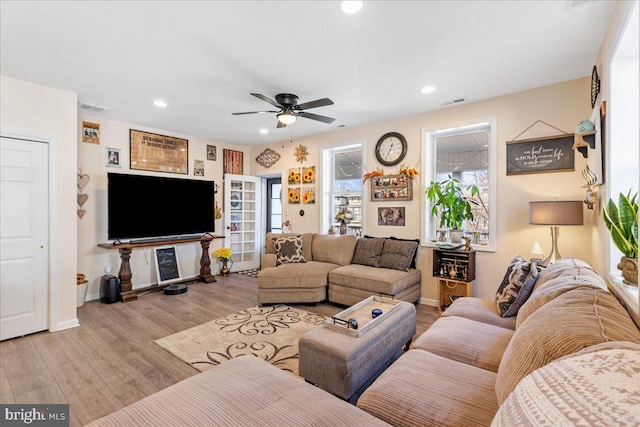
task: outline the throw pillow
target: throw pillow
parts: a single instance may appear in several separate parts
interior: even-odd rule
[[[379,267],[379,257],[382,252],[385,239],[381,238],[359,238],[357,241],[353,257],[351,263],[375,267]]]
[[[409,268],[416,268],[417,262],[418,253],[419,253],[418,249],[420,244],[420,240],[418,239],[402,239],[391,236],[389,239],[394,240],[402,241],[415,242],[418,244],[412,258],[411,264],[410,264]],[[377,237],[370,236],[365,234],[364,238],[367,239],[377,239]]]
[[[412,261],[413,257],[418,246],[417,242],[386,239],[385,238],[382,253],[379,258],[379,267],[393,269],[403,271],[408,271]]]
[[[303,242],[301,237],[297,236],[298,237],[282,237],[273,239],[274,246],[276,253],[276,265],[291,263],[307,263],[303,253]]]
[[[510,262],[506,273],[500,286],[499,287],[495,298],[498,310],[502,317],[508,317],[515,316],[520,308],[526,301],[529,297],[538,278],[538,269],[535,262],[528,262],[519,255],[514,258]]]

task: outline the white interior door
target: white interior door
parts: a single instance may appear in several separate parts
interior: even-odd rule
[[[48,292],[49,288],[48,275],[48,145],[44,143],[4,138],[0,139],[0,340],[7,339],[48,329]]]
[[[250,269],[259,268],[260,262],[260,240],[262,224],[260,203],[261,199],[260,190],[260,178],[241,175],[224,174],[225,210],[224,208],[226,246],[231,247],[233,263],[232,271],[240,271]]]

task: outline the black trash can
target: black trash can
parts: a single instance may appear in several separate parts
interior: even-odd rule
[[[114,303],[120,301],[120,294],[121,290],[120,281],[117,276],[109,275],[105,275],[101,277],[100,294],[100,298],[101,302],[108,304]]]

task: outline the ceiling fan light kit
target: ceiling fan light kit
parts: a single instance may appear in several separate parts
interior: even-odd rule
[[[285,112],[287,111],[277,114],[278,121],[283,124],[286,125],[294,124],[297,119],[297,116],[291,112]]]
[[[329,124],[335,122],[334,118],[329,117],[307,112],[306,110],[324,106],[333,105],[333,101],[327,98],[318,99],[314,101],[298,104],[298,96],[293,94],[285,93],[279,94],[275,96],[275,101],[261,94],[255,93],[250,94],[280,109],[279,111],[261,111],[243,112],[231,113],[235,115],[258,114],[263,113],[276,113],[278,121],[277,128],[282,128],[295,123],[298,117],[303,117],[309,119],[323,122]]]

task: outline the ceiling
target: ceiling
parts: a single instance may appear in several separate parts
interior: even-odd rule
[[[110,108],[90,115],[221,142],[251,146],[285,140],[402,117],[443,108],[443,104],[462,98],[471,102],[590,75],[615,2],[608,1],[369,1],[358,15],[344,15],[334,1],[96,2],[0,2],[0,72],[4,75],[78,93],[79,101]],[[330,125],[302,118],[288,128],[276,129],[275,114],[232,116],[233,112],[274,109],[268,104],[250,95],[251,91],[273,98],[279,93],[288,92],[298,95],[301,103],[328,96],[335,104],[310,111],[337,119]],[[424,95],[418,91],[427,84],[439,87],[435,93]],[[169,103],[164,110],[151,105],[158,98]],[[268,134],[257,133],[262,128],[270,130]]]

